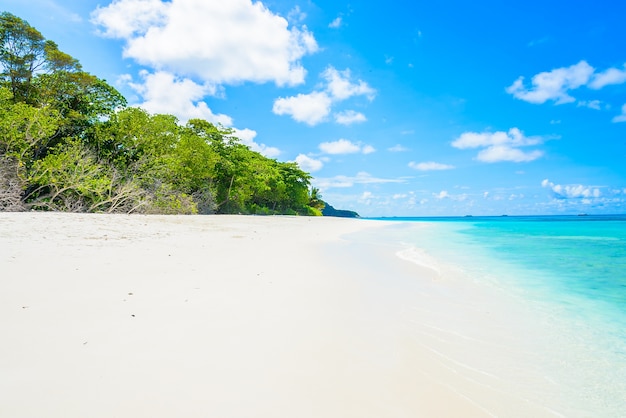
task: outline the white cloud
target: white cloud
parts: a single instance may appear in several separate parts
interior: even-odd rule
[[[567,93],[570,90],[578,88],[588,83],[591,77],[594,72],[594,68],[589,65],[585,60],[569,67],[558,68],[548,72],[543,72],[533,76],[531,82],[533,87],[527,88],[524,83],[524,77],[520,77],[510,86],[506,89],[507,93],[511,94],[518,99],[536,104],[542,104],[549,100],[554,100],[556,105],[575,101],[576,100]]]
[[[361,80],[354,82],[351,81],[351,71],[347,69],[343,71],[339,71],[331,66],[326,69],[322,74],[322,76],[327,82],[327,87],[326,89],[333,98],[338,101],[342,101],[354,96],[367,96],[369,100],[373,100],[376,92],[365,82]]]
[[[324,121],[329,114],[331,109],[332,101],[330,97],[324,92],[314,92],[309,94],[300,94],[296,96],[276,99],[273,106],[273,112],[278,115],[282,115],[286,114],[291,115],[294,120],[305,123],[312,126]]]
[[[249,0],[210,1],[200,0],[163,1],[159,0],[116,0],[107,6],[97,8],[92,14],[92,22],[101,27],[103,36],[123,39],[125,43],[124,56],[135,60],[141,64],[187,77],[196,77],[208,83],[225,84],[249,81],[262,83],[272,81],[279,85],[295,85],[303,82],[306,73],[300,61],[302,57],[317,51],[318,47],[313,35],[305,26],[290,28],[287,19],[273,13],[260,2]]]
[[[409,149],[400,144],[396,144],[395,146],[388,148],[388,151],[393,152],[404,152],[409,151]]]
[[[587,107],[592,109],[599,110],[601,109],[601,102],[598,100],[592,100],[588,101],[580,100],[577,104],[578,107]]]
[[[376,91],[360,79],[356,82],[351,81],[350,69],[339,71],[330,66],[320,75],[326,80],[321,89],[308,94],[300,94],[296,96],[277,98],[274,103],[273,112],[279,115],[290,115],[295,121],[307,123],[312,126],[325,121],[331,110],[333,104],[343,101],[355,96],[366,96],[369,100],[373,100]],[[367,120],[363,114],[353,111],[347,111],[336,115],[337,123],[348,124]]]
[[[351,110],[346,110],[348,111],[340,112],[335,114],[335,121],[340,124],[349,125],[355,123],[359,123],[364,122],[368,119],[362,113]]]
[[[127,39],[131,39],[133,36],[145,33],[152,27],[163,26],[167,20],[167,16],[170,5],[160,0],[116,0],[106,7],[99,7],[93,12],[91,17],[92,23],[103,27],[99,34],[106,37]]]
[[[302,11],[299,6],[295,6],[288,14],[287,18],[290,23],[299,23],[303,22],[306,18],[306,13],[302,12]]]
[[[341,17],[337,17],[327,26],[330,28],[336,28],[334,29],[341,27],[342,23],[342,19]]]
[[[359,199],[360,201],[368,203],[374,197],[372,193],[368,191],[364,191],[366,192],[363,192]]]
[[[348,140],[344,139],[340,139],[332,142],[324,142],[319,145],[320,150],[328,154],[345,154],[356,153],[360,152],[361,148],[360,146]]]
[[[407,165],[411,168],[421,171],[445,170],[455,169],[454,165],[450,165],[434,162],[423,162],[419,163],[411,162]]]
[[[519,162],[528,162],[540,158],[544,153],[539,150],[534,150],[527,152],[520,150],[519,147],[535,145],[539,144],[543,142],[542,138],[538,137],[527,137],[517,128],[513,128],[506,132],[500,131],[493,133],[486,132],[482,133],[470,132],[465,132],[452,142],[452,146],[459,149],[480,148],[485,148],[478,153],[477,158],[479,161],[491,163],[504,161]]]
[[[551,189],[557,199],[570,199],[593,198],[598,198],[602,195],[599,189],[591,186],[584,186],[579,184],[569,185],[562,185],[556,184],[546,179],[541,182],[542,187]]]
[[[143,102],[138,105],[151,113],[161,113],[174,115],[183,122],[193,118],[198,118],[206,120],[212,123],[227,126],[232,126],[232,118],[223,114],[214,114],[208,106],[202,99],[206,96],[216,94],[215,86],[197,84],[190,79],[177,77],[167,72],[150,73],[144,70],[140,74],[143,82],[137,83],[131,82],[127,84],[143,98]]]
[[[537,137],[525,137],[521,131],[517,128],[511,128],[508,132],[498,131],[494,133],[487,132],[483,133],[468,132],[464,133],[451,144],[455,147],[461,149],[484,147],[496,145],[507,145],[516,147],[518,146],[535,145],[542,142],[541,138]]]
[[[433,193],[432,196],[439,200],[448,199],[461,202],[465,201],[468,199],[468,195],[464,193],[455,195],[450,194],[447,190],[443,190],[438,193]]]
[[[370,154],[376,152],[376,150],[373,146],[369,145],[366,145],[362,147],[362,153],[365,154]]]
[[[621,84],[626,82],[626,65],[623,66],[625,67],[623,70],[615,68],[610,68],[600,73],[594,75],[593,80],[589,83],[589,87],[593,89],[599,89],[604,87],[608,85]]]
[[[537,159],[543,156],[543,152],[539,150],[534,150],[529,152],[525,152],[519,149],[510,147],[505,145],[501,145],[497,146],[492,146],[480,151],[477,156],[478,160],[483,162],[492,163],[505,161],[516,162],[529,162]]]
[[[324,163],[320,160],[315,159],[308,156],[304,154],[300,154],[296,157],[295,161],[299,166],[303,170],[311,173],[319,170],[323,167]]]
[[[624,104],[621,109],[621,114],[616,116],[612,119],[612,122],[617,123],[622,122],[626,122],[626,104]]]
[[[375,184],[398,183],[404,183],[406,179],[391,179],[377,178],[372,176],[366,172],[360,172],[355,176],[349,176],[341,175],[330,178],[317,178],[312,181],[321,189],[340,188],[347,188],[352,187],[357,184]]]
[[[375,152],[375,150],[372,146],[368,145],[364,146],[358,143],[355,143],[346,139],[338,139],[340,140],[329,142],[324,142],[319,145],[319,149],[325,153],[330,154],[347,154],[358,153],[369,154]]]
[[[610,68],[598,73],[585,60],[569,67],[558,68],[551,71],[537,74],[532,78],[531,87],[527,87],[524,82],[524,77],[520,77],[510,86],[505,90],[510,94],[521,100],[536,104],[541,104],[551,100],[557,104],[571,103],[577,100],[568,93],[572,90],[585,86],[591,89],[597,90],[606,86],[626,83],[626,64],[621,68]],[[602,110],[602,102],[598,100],[578,100],[577,107],[586,107],[597,110]],[[617,116],[612,122],[626,121],[625,117],[623,121],[621,116]],[[608,105],[603,106],[608,109]]]

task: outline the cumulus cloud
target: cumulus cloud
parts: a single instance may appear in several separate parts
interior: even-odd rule
[[[283,98],[278,98],[274,103],[273,108],[273,112],[278,115],[289,115],[296,121],[305,123],[311,126],[315,125],[325,120],[331,111],[332,99],[324,92],[315,92],[308,94],[299,94],[295,96]]]
[[[513,128],[506,132],[500,131],[492,133],[488,132],[479,133],[473,132],[465,132],[452,142],[452,146],[459,149],[464,149],[483,148],[478,154],[476,158],[480,161],[490,163],[506,161],[515,162],[527,162],[535,160],[542,156],[543,152],[539,150],[534,150],[526,152],[519,149],[521,147],[537,145],[543,142],[542,137],[527,137],[517,128]]]
[[[345,139],[341,139],[333,142],[324,142],[319,145],[320,150],[328,154],[345,154],[356,153],[360,152],[360,146]]]
[[[580,199],[599,198],[601,195],[599,188],[579,184],[569,185],[564,185],[556,184],[546,179],[541,182],[542,187],[550,189],[553,193],[555,198],[560,199]]]
[[[322,77],[327,81],[327,87],[326,89],[335,100],[340,101],[345,100],[351,97],[364,95],[371,101],[374,97],[376,92],[365,82],[361,80],[354,82],[351,81],[351,71],[347,69],[343,71],[337,71],[334,67],[330,66],[322,73]]]
[[[589,101],[580,100],[577,104],[578,107],[587,107],[592,109],[599,110],[601,109],[601,102],[598,100],[593,100]]]
[[[407,165],[411,168],[421,171],[447,170],[456,168],[452,165],[445,164],[434,162],[423,162],[419,163],[411,162]]]
[[[621,108],[621,114],[616,116],[612,119],[612,122],[617,123],[622,122],[626,122],[626,104],[624,104]]]
[[[287,19],[273,13],[260,2],[249,0],[210,1],[200,0],[163,1],[159,0],[116,0],[107,6],[97,8],[92,14],[91,21],[101,28],[100,33],[104,36],[121,39],[125,42],[124,56],[150,67],[216,84],[229,84],[249,81],[262,83],[270,81],[280,85],[296,85],[303,82],[306,73],[300,61],[305,55],[317,52],[318,48],[314,35],[304,26],[290,27]]]
[[[364,147],[363,145],[361,152],[364,154],[370,154],[376,152],[376,150],[373,146],[369,145],[365,145]]]
[[[131,82],[128,77],[124,78],[130,87],[144,99],[140,106],[150,113],[159,113],[175,115],[180,120],[184,122],[193,118],[199,118],[204,119],[212,123],[231,127],[233,122],[229,116],[221,114],[214,114],[208,106],[202,99],[206,96],[216,94],[216,87],[207,84],[201,85],[189,79],[177,77],[169,72],[150,73],[144,70],[140,72],[141,82]]]
[[[290,23],[299,23],[303,22],[306,18],[306,13],[302,12],[302,11],[299,6],[296,5],[288,14],[287,18]]]
[[[353,110],[346,110],[348,111],[340,112],[335,114],[335,121],[339,124],[350,125],[354,123],[359,123],[364,122],[367,120],[364,114],[357,112]]]
[[[319,149],[323,152],[327,154],[346,154],[359,153],[368,154],[376,151],[372,146],[366,145],[364,146],[359,143],[355,143],[346,139],[338,139],[340,140],[329,142],[324,142],[319,145]]]
[[[410,150],[404,146],[400,144],[397,144],[392,147],[388,148],[388,151],[393,152],[405,152]]]
[[[599,73],[584,60],[572,66],[559,68],[546,72],[539,73],[532,77],[530,87],[524,81],[524,77],[520,77],[510,86],[506,88],[506,92],[521,100],[535,104],[542,104],[548,101],[552,101],[558,105],[577,101],[569,92],[584,86],[594,90],[600,89],[606,86],[626,83],[626,64],[621,68],[609,68]],[[601,102],[597,100],[579,101],[577,106],[588,107],[599,111]]]
[[[323,167],[324,163],[320,160],[315,159],[308,156],[304,154],[300,154],[296,157],[295,161],[303,171],[311,172],[319,171]]]
[[[626,80],[626,63],[624,69],[610,68],[600,73],[594,75],[593,80],[589,83],[589,87],[593,89],[599,89],[604,87],[608,85],[623,84]]]
[[[375,90],[362,80],[353,81],[350,70],[339,71],[330,66],[321,75],[324,80],[322,87],[311,93],[288,97],[282,97],[275,100],[273,108],[274,113],[280,115],[290,115],[294,120],[313,126],[326,120],[331,111],[333,105],[356,96],[365,96],[370,101],[374,99]],[[348,111],[336,114],[336,122],[346,124],[365,121],[366,117],[362,114],[354,111]]]
[[[398,183],[403,183],[407,181],[404,179],[389,179],[373,177],[373,176],[366,172],[360,172],[353,176],[349,176],[341,175],[330,178],[317,178],[312,181],[321,189],[340,188],[348,188],[358,184],[375,184]]]
[[[327,26],[330,28],[336,28],[334,29],[341,27],[342,23],[342,19],[341,17],[337,17]]]
[[[465,201],[468,199],[468,195],[464,193],[462,194],[453,195],[448,192],[449,191],[443,190],[438,193],[433,193],[433,197],[434,197],[439,200],[448,199],[455,201],[459,201],[460,202]]]
[[[524,77],[520,77],[510,86],[506,89],[507,93],[512,94],[515,98],[535,104],[542,104],[549,100],[553,101],[557,104],[569,103],[576,100],[568,94],[569,90],[576,89],[588,83],[595,69],[589,65],[585,60],[578,63],[569,67],[558,68],[548,72],[539,73],[532,77],[531,83],[532,87],[527,87],[524,82]]]
[[[116,0],[106,7],[99,7],[92,13],[91,18],[93,24],[103,27],[98,33],[104,37],[130,39],[138,35],[144,34],[153,26],[160,27],[166,23],[169,4],[159,0]]]
[[[370,204],[372,199],[374,198],[374,196],[372,192],[366,191],[362,193],[362,194],[359,198],[359,200],[361,203]]]

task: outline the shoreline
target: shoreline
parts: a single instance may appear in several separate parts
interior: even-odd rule
[[[0,413],[15,417],[38,416],[238,416],[361,417],[402,416],[539,417],[574,416],[558,401],[536,392],[549,385],[528,346],[511,349],[536,331],[523,314],[468,282],[441,280],[428,265],[419,266],[401,259],[396,253],[406,248],[389,239],[388,222],[356,219],[294,217],[109,215],[44,213],[0,213],[0,242],[3,277],[0,283],[0,329],[7,342],[0,347]]]

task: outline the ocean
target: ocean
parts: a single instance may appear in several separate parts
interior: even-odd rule
[[[395,228],[395,237],[407,248],[402,255],[421,265],[439,272],[446,267],[461,271],[466,279],[495,288],[512,295],[527,305],[548,323],[553,338],[543,354],[547,367],[554,367],[553,373],[560,376],[562,389],[569,392],[567,396],[582,400],[587,409],[579,416],[612,417],[626,416],[626,215],[603,216],[579,216],[488,217],[438,218],[376,218],[405,223],[419,223],[421,228]]]

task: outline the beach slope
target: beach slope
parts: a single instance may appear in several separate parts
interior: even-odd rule
[[[387,223],[353,219],[295,217],[90,215],[54,213],[0,213],[0,416],[23,417],[417,417],[559,416],[553,410],[516,394],[512,383],[463,363],[463,350],[473,342],[425,325],[422,310],[439,296],[435,271],[398,258],[395,247],[345,238],[355,232],[369,231],[369,238],[384,231]],[[463,323],[452,311],[446,321]],[[454,344],[441,351],[438,346],[453,339]],[[473,355],[481,356],[474,341]]]

